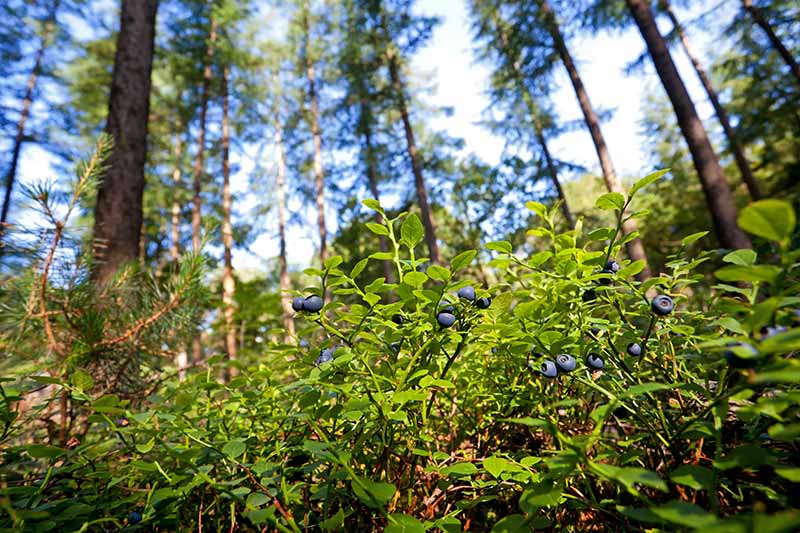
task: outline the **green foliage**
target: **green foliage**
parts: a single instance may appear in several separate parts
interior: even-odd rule
[[[726,255],[713,300],[694,300],[700,278],[692,272],[711,256],[687,257],[684,250],[704,234],[689,235],[667,263],[668,273],[641,283],[633,278],[641,266],[624,261],[612,279],[598,271],[625,245],[618,230],[633,197],[606,195],[597,203],[614,210],[618,226],[558,233],[553,218],[557,208],[528,202],[540,225],[527,231],[535,245],[532,254],[518,253],[520,242],[497,241],[487,246],[496,283],[482,287],[467,277],[478,251],[463,251],[445,265],[429,265],[415,254],[424,236],[420,220],[411,213],[388,214],[374,199],[363,203],[378,216],[368,229],[386,238],[389,249],[348,266],[337,256],[306,272],[319,280],[304,293],[330,294],[322,313],[305,316],[298,331],[299,344],[273,344],[249,364],[214,356],[184,380],[168,379],[139,398],[98,390],[94,374],[78,367],[65,380],[28,376],[2,382],[4,443],[1,527],[35,531],[125,527],[130,511],[142,512],[141,529],[185,530],[207,528],[348,531],[460,531],[469,521],[470,529],[515,532],[537,528],[638,530],[651,527],[672,530],[699,527],[722,531],[790,531],[800,524],[796,492],[799,382],[796,251],[790,248],[791,219],[771,217],[787,205],[756,203],[741,212],[742,226],[771,241],[772,254],[740,251]],[[82,438],[72,445],[42,438],[36,418],[16,416],[14,403],[32,379],[67,395],[81,407]],[[541,362],[572,353],[579,366],[550,380],[537,371]],[[648,290],[670,295],[678,305],[667,317],[652,314]],[[389,260],[399,282],[366,275],[369,263]],[[454,293],[468,284],[493,302],[483,310]],[[447,304],[458,319],[452,328],[439,328],[435,314]],[[603,371],[592,371],[583,362],[590,352],[606,360]],[[626,356],[625,345],[636,341],[644,348],[642,357]],[[631,187],[631,195],[661,176],[656,172]],[[317,363],[321,350],[333,348],[333,360]],[[240,373],[226,381],[218,379],[233,364]],[[749,343],[753,350],[727,346],[733,342]]]

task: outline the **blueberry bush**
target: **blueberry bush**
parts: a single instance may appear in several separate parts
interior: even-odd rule
[[[0,527],[26,531],[176,530],[450,532],[454,531],[617,530],[793,531],[800,528],[798,421],[800,322],[794,211],[779,199],[755,202],[741,212],[740,225],[753,236],[758,247],[725,254],[710,250],[688,258],[683,252],[706,233],[688,235],[661,275],[640,283],[634,277],[645,265],[620,259],[627,239],[619,232],[635,193],[664,174],[660,171],[635,183],[627,197],[613,192],[598,198],[597,206],[615,213],[615,227],[557,231],[552,220],[558,208],[528,202],[541,224],[527,232],[534,247],[503,241],[487,243],[496,284],[484,287],[468,274],[478,251],[464,251],[442,266],[417,255],[425,236],[417,215],[406,213],[391,218],[375,200],[363,202],[384,220],[367,224],[370,231],[387,238],[390,252],[376,252],[344,270],[341,256],[305,272],[319,282],[294,295],[298,343],[273,344],[252,360],[215,356],[180,380],[158,365],[129,367],[130,372],[164,377],[138,397],[98,385],[84,360],[71,358],[45,381],[57,391],[23,413],[19,401],[41,379],[32,372],[2,378]],[[67,396],[72,418],[83,425],[80,437],[61,442],[49,438],[43,418],[49,404]],[[390,260],[399,283],[364,278],[368,262]],[[707,261],[717,265],[714,280],[694,273]]]

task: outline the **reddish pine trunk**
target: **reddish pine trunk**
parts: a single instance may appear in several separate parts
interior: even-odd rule
[[[553,39],[556,50],[568,73],[580,107],[597,153],[606,186],[609,192],[617,192],[624,195],[625,191],[616,173],[599,121],[573,59],[566,44],[557,22],[555,14],[550,6],[546,1],[541,1],[541,7],[547,19],[548,29]],[[645,267],[636,277],[642,281],[652,276],[646,254],[641,239],[637,238],[626,244],[628,255],[632,261],[644,260]],[[639,230],[636,221],[631,218],[623,223],[623,230],[626,235]]]
[[[123,0],[121,8],[121,21],[113,72],[106,131],[113,137],[115,144],[107,163],[109,168],[100,185],[97,196],[94,231],[96,261],[92,275],[101,284],[111,278],[121,265],[137,259],[142,222],[142,201],[145,178],[144,174],[147,154],[147,133],[156,12],[158,0]]]
[[[229,108],[229,96],[228,85],[229,71],[227,67],[223,68],[222,88],[222,140],[223,200],[222,204],[223,212],[222,237],[224,250],[224,266],[222,282],[223,292],[223,312],[225,327],[225,348],[229,361],[235,361],[237,357],[236,327],[234,323],[235,305],[235,283],[232,262],[233,233],[231,220],[232,204],[230,181],[230,166],[229,161],[230,139]],[[235,367],[228,367],[228,378],[237,375]]]
[[[705,194],[720,245],[726,248],[750,248],[751,244],[747,236],[737,225],[737,209],[728,183],[702,123],[697,114],[693,103],[674,64],[665,41],[658,29],[648,0],[626,0],[635,21],[645,41],[659,76],[675,110],[679,125],[688,145]]]
[[[295,332],[293,317],[294,312],[292,308],[289,293],[291,289],[291,282],[288,271],[286,231],[286,206],[285,181],[285,157],[283,143],[282,127],[279,122],[276,127],[277,174],[279,233],[279,264],[280,270],[279,277],[282,314],[282,321],[286,332],[285,343],[293,343]]]
[[[767,35],[772,45],[789,67],[798,84],[800,84],[800,65],[794,58],[791,53],[782,42],[762,13],[761,9],[753,5],[752,0],[742,0],[743,7],[752,17],[756,23]]]
[[[678,34],[684,49],[702,83],[726,136],[731,151],[744,182],[752,199],[757,200],[761,198],[761,192],[744,153],[743,148],[739,142],[736,134],[732,127],[726,110],[722,105],[710,79],[693,48],[683,27],[672,10],[669,2],[663,1],[662,6]]]

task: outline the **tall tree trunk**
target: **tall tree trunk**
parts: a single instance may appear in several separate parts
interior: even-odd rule
[[[617,192],[624,195],[625,191],[617,175],[601,128],[599,119],[592,105],[575,63],[567,47],[554,13],[548,2],[540,0],[540,6],[546,18],[548,30],[551,35],[557,52],[568,73],[580,107],[597,153],[606,186],[609,192]],[[640,238],[635,238],[626,244],[628,255],[632,261],[644,261],[645,267],[636,277],[642,281],[652,276],[645,250]],[[623,230],[626,235],[638,231],[638,226],[635,220],[629,219],[623,223]]]
[[[425,237],[429,252],[431,263],[440,264],[440,256],[438,244],[436,237],[436,229],[428,199],[426,186],[422,172],[422,167],[416,144],[413,130],[406,101],[405,89],[399,73],[399,68],[396,54],[392,49],[389,59],[389,71],[398,107],[403,123],[407,146],[407,150],[411,163],[421,215],[423,225],[425,229]]]
[[[308,94],[310,105],[309,125],[311,126],[313,141],[313,167],[315,179],[318,230],[320,242],[320,260],[323,264],[328,257],[327,244],[327,233],[325,220],[324,175],[322,160],[322,142],[319,121],[319,107],[316,86],[316,76],[314,63],[310,53],[311,33],[307,1],[304,6],[304,27],[306,43],[305,57],[308,86]]]
[[[276,127],[277,175],[279,238],[279,270],[280,297],[282,312],[282,320],[286,333],[284,339],[286,343],[294,343],[295,330],[293,318],[294,312],[292,308],[290,298],[291,282],[288,270],[286,228],[286,223],[285,160],[282,125],[277,122]]]
[[[170,257],[174,265],[178,264],[180,249],[180,214],[181,210],[180,201],[180,192],[182,184],[181,168],[183,153],[183,139],[180,131],[182,126],[179,122],[178,127],[178,131],[175,136],[174,145],[174,153],[175,161],[172,176],[173,181],[171,215],[171,232]]]
[[[575,220],[568,206],[566,198],[562,186],[558,177],[558,173],[538,119],[534,118],[534,124],[537,140],[542,150],[545,160],[546,167],[561,203],[562,212],[570,229],[574,229],[575,225]]]
[[[372,119],[371,110],[366,103],[362,102],[360,114],[361,114],[360,124],[364,138],[364,156],[369,188],[374,199],[380,201],[376,163],[372,139]],[[391,260],[382,260],[383,273],[387,283],[394,283],[394,277]],[[379,248],[382,253],[388,252],[388,242],[385,236],[379,234]],[[376,224],[382,224],[382,218],[380,214],[376,212],[374,216]]]
[[[3,230],[7,223],[13,189],[16,179],[16,175],[21,148],[24,141],[26,123],[29,116],[38,79],[41,72],[44,53],[50,43],[50,39],[55,30],[57,13],[61,0],[54,0],[50,12],[42,30],[41,41],[35,56],[34,64],[28,78],[20,115],[17,125],[17,131],[12,149],[11,162],[5,180],[5,192],[0,219],[0,239],[2,239]],[[4,248],[0,245],[0,256]]]
[[[772,45],[789,67],[798,84],[800,84],[800,66],[793,56],[780,39],[764,16],[760,8],[754,5],[752,0],[742,0],[742,6],[750,14],[757,25],[760,26],[767,35]]]
[[[206,54],[201,93],[201,100],[200,119],[198,137],[198,144],[193,173],[193,197],[192,220],[192,241],[193,251],[197,252],[200,247],[200,239],[202,208],[202,200],[201,196],[203,183],[205,148],[206,126],[206,120],[212,71],[212,65],[217,33],[217,22],[212,15]]]
[[[229,107],[229,91],[228,86],[229,70],[227,66],[223,69],[222,86],[222,167],[223,179],[223,213],[222,236],[224,251],[224,267],[222,283],[223,289],[223,312],[225,324],[225,348],[229,361],[235,361],[237,357],[236,328],[234,323],[235,305],[235,282],[232,263],[233,232],[231,220],[232,203],[230,181],[230,166],[229,162],[230,140]],[[228,370],[228,378],[237,375],[236,368],[231,366]]]
[[[693,103],[674,64],[665,41],[658,29],[648,0],[626,0],[635,21],[645,41],[659,76],[675,110],[679,125],[688,145],[705,194],[720,245],[726,248],[751,248],[749,239],[737,224],[738,211],[728,183],[702,123],[697,114]]]
[[[662,0],[661,6],[670,19],[681,41],[683,47],[702,83],[726,136],[731,151],[744,182],[752,199],[757,200],[761,198],[761,192],[744,153],[743,148],[739,142],[736,133],[732,127],[726,110],[722,105],[709,77],[706,72],[693,48],[683,27],[678,20],[668,1]]]
[[[120,23],[110,94],[108,118],[106,130],[114,139],[115,144],[107,163],[109,168],[98,190],[94,223],[95,262],[92,274],[96,282],[103,283],[110,279],[121,265],[137,258],[143,216],[142,206],[147,150],[147,134],[156,15],[158,0],[122,0]]]

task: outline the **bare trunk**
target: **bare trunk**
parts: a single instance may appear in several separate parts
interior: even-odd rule
[[[206,126],[206,119],[212,70],[212,64],[217,33],[217,21],[212,17],[206,52],[206,59],[203,76],[203,81],[201,93],[201,105],[197,152],[194,166],[193,187],[192,232],[192,243],[193,251],[197,252],[200,248],[202,203],[201,197],[203,182],[205,148]]]
[[[237,357],[236,328],[234,323],[235,305],[235,282],[232,263],[233,233],[231,219],[232,203],[230,183],[230,166],[229,162],[230,140],[229,107],[229,93],[228,86],[229,70],[226,66],[223,70],[222,87],[222,138],[223,208],[222,236],[224,251],[224,267],[222,283],[223,289],[223,311],[225,326],[225,348],[229,361],[235,361]],[[236,368],[231,366],[228,370],[228,377],[237,375]]]
[[[662,1],[662,7],[670,19],[680,39],[684,49],[701,81],[723,129],[731,151],[744,182],[752,199],[757,201],[762,196],[757,182],[752,172],[743,150],[732,127],[726,110],[722,105],[709,77],[706,72],[693,48],[683,27],[678,20],[668,1]]]
[[[540,5],[547,19],[547,24],[557,52],[568,73],[580,107],[597,153],[606,186],[609,192],[617,192],[624,195],[625,191],[617,175],[601,128],[599,119],[593,108],[587,92],[561,32],[554,12],[546,1],[541,1]],[[644,260],[645,268],[636,276],[641,281],[651,277],[651,272],[641,239],[635,238],[626,245],[628,255],[632,261]],[[631,218],[623,223],[623,231],[626,235],[639,230],[636,221]]]
[[[286,332],[284,339],[286,343],[294,343],[295,331],[293,317],[294,312],[292,308],[290,298],[291,282],[288,271],[286,229],[285,157],[283,145],[282,126],[279,122],[276,126],[277,174],[278,211],[279,219],[279,273],[280,297],[282,312],[282,321]]]
[[[372,131],[371,116],[367,108],[367,105],[362,103],[361,108],[361,126],[364,138],[364,151],[366,171],[370,192],[375,200],[380,201],[376,164],[372,141]],[[391,260],[382,260],[383,273],[387,283],[394,283],[394,277]],[[388,252],[388,242],[385,236],[379,234],[379,248],[382,253]],[[382,224],[382,218],[380,214],[376,212],[374,216],[376,224]]]
[[[425,237],[429,252],[431,264],[440,264],[440,255],[436,235],[436,231],[428,199],[426,186],[422,172],[422,168],[414,137],[413,128],[411,124],[406,101],[405,89],[400,76],[396,55],[392,54],[389,60],[389,67],[391,79],[404,128],[407,146],[407,150],[411,163],[422,220],[425,231]]]
[[[545,160],[549,175],[554,186],[561,204],[562,212],[570,229],[574,229],[575,225],[575,220],[568,206],[567,201],[562,186],[558,177],[558,173],[551,155],[550,151],[538,120],[534,119],[537,139],[541,147]]]
[[[115,143],[107,163],[108,169],[99,187],[95,211],[94,240],[95,263],[92,274],[95,281],[102,284],[113,276],[119,267],[137,258],[143,216],[142,207],[147,151],[147,136],[156,14],[158,5],[158,0],[122,0],[120,24],[110,93],[108,119],[106,130],[112,137]]]
[[[764,16],[760,8],[753,5],[752,0],[742,0],[742,7],[751,15],[755,22],[767,35],[772,45],[789,67],[797,83],[800,84],[800,66],[780,39]]]
[[[56,16],[61,0],[55,0],[43,29],[40,45],[36,53],[34,64],[27,82],[20,115],[17,125],[17,131],[12,149],[11,162],[5,180],[5,192],[0,219],[0,239],[7,223],[13,189],[16,179],[16,175],[21,148],[24,141],[26,123],[32,106],[34,93],[41,70],[44,53],[50,43],[50,38],[55,30],[56,22]],[[3,250],[0,245],[0,256]]]
[[[174,147],[174,152],[175,162],[172,175],[173,183],[172,197],[171,218],[171,234],[170,257],[174,265],[178,264],[180,249],[180,216],[181,208],[179,198],[182,177],[181,174],[181,169],[183,150],[183,144],[181,134],[179,130],[175,136]]]
[[[657,27],[649,2],[645,0],[626,0],[634,19],[645,41],[659,76],[675,110],[679,125],[688,145],[705,194],[720,245],[726,248],[751,248],[751,242],[737,224],[738,211],[725,176],[698,114],[674,64],[664,39]]]
[[[313,158],[313,166],[315,178],[316,201],[317,207],[317,220],[320,243],[320,260],[323,265],[328,256],[327,245],[327,235],[325,219],[324,174],[322,160],[322,143],[319,122],[319,110],[318,97],[316,89],[316,76],[314,64],[309,51],[311,38],[308,10],[306,5],[304,17],[306,48],[305,58],[308,83],[308,93],[310,105],[310,124],[312,132],[314,153]]]

